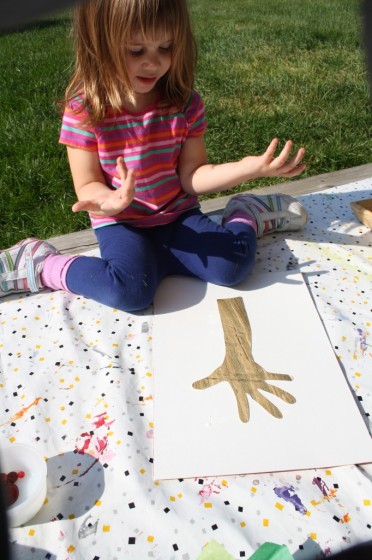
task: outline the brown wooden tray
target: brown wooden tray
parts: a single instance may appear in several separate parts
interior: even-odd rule
[[[353,211],[359,220],[370,229],[372,229],[372,199],[359,200],[361,201],[352,202],[351,205]]]

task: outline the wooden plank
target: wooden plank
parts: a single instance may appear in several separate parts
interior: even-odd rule
[[[360,166],[297,180],[252,190],[248,192],[259,194],[266,194],[279,193],[290,194],[294,197],[315,192],[319,192],[325,189],[346,184],[368,178],[372,178],[372,163]],[[62,253],[75,254],[87,251],[97,247],[97,241],[93,230],[90,229],[50,238],[49,242],[55,246]],[[226,195],[200,201],[203,212],[211,214],[220,212],[226,205],[228,201],[233,195]]]

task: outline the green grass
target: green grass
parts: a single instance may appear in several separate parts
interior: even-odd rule
[[[220,162],[237,159],[249,153],[261,153],[272,137],[290,138],[307,149],[307,169],[303,176],[329,172],[371,162],[372,111],[365,69],[358,0],[280,0],[189,0],[199,49],[199,57],[196,86],[205,101],[209,126],[206,137],[210,162]],[[55,103],[62,95],[68,79],[72,57],[69,33],[69,18],[67,13],[48,19],[26,31],[0,36],[0,205],[1,247],[5,247],[26,236],[33,235],[43,238],[78,230],[90,226],[86,214],[72,214],[70,208],[75,199],[64,147],[58,144],[60,117]],[[242,186],[237,190],[277,183],[277,179],[261,179]]]

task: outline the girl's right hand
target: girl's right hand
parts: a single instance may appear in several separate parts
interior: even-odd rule
[[[114,190],[108,188],[93,199],[89,200],[82,200],[75,203],[72,207],[72,212],[86,211],[98,216],[113,216],[121,212],[130,205],[134,198],[135,190],[135,169],[127,169],[123,157],[118,157],[116,169],[121,180],[121,186]]]

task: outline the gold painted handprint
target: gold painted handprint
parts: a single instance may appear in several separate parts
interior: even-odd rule
[[[236,397],[239,415],[242,422],[248,422],[250,415],[248,396],[249,395],[268,412],[276,418],[282,418],[282,412],[259,391],[265,391],[281,398],[284,402],[292,404],[296,402],[295,397],[289,393],[268,383],[268,381],[289,381],[293,379],[290,375],[284,374],[267,372],[264,368],[255,362],[252,353],[252,332],[242,297],[217,300],[224,334],[226,351],[223,363],[210,375],[192,384],[195,389],[205,389],[224,381],[229,383]]]

